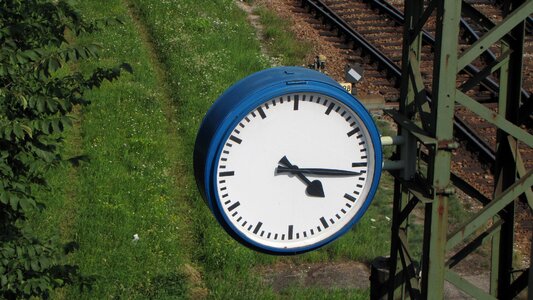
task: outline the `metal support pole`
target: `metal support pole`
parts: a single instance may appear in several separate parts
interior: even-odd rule
[[[533,13],[533,1],[509,0],[505,10],[508,14],[501,22],[483,34],[479,40],[459,54],[458,48],[461,1],[431,0],[424,9],[424,0],[405,1],[405,14],[401,91],[399,111],[390,113],[398,125],[399,135],[404,138],[397,146],[394,161],[387,162],[389,170],[403,168],[401,172],[391,172],[395,177],[389,270],[389,300],[408,297],[412,299],[443,299],[445,279],[471,296],[479,299],[512,298],[529,284],[530,299],[533,300],[533,273],[532,269],[517,271],[513,269],[513,235],[515,230],[514,203],[522,195],[532,199],[533,170],[526,170],[520,156],[518,145],[533,147],[533,137],[519,125],[523,117],[518,115],[528,104],[521,101],[522,63],[524,52],[524,19]],[[457,146],[453,133],[453,121],[456,102],[498,128],[494,196],[486,197],[455,174],[451,175],[452,151]],[[482,244],[492,242],[491,285],[490,294],[468,281],[452,269]],[[430,15],[434,15],[437,21],[435,36],[432,94],[431,104],[427,100],[427,93],[420,73],[422,28]],[[456,187],[464,189],[471,197],[477,197],[484,206],[463,224],[456,224],[454,232],[448,232],[448,205],[450,197]],[[424,206],[424,234],[421,262],[421,279],[417,276],[407,237],[410,213],[421,202]],[[474,74],[468,84],[457,89],[457,75],[463,67],[469,64],[498,41],[502,42],[500,59],[482,74]],[[498,74],[500,87],[498,112],[492,111],[470,97],[468,90],[477,87],[489,74]]]

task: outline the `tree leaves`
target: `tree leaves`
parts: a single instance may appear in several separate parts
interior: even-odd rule
[[[81,276],[78,266],[62,264],[65,254],[62,245],[56,242],[39,238],[24,223],[30,212],[43,209],[44,205],[38,202],[33,193],[35,187],[46,187],[45,170],[63,161],[75,164],[88,159],[82,156],[65,161],[57,150],[64,132],[73,125],[71,114],[76,105],[89,105],[89,101],[83,98],[83,93],[100,85],[105,81],[115,81],[123,71],[132,72],[131,66],[125,63],[113,68],[99,68],[87,74],[69,70],[68,65],[97,57],[101,46],[97,44],[70,44],[65,37],[66,32],[75,37],[82,33],[96,31],[104,26],[115,26],[121,23],[118,19],[101,20],[94,22],[85,22],[75,10],[62,0],[12,0],[0,2],[0,239],[0,299],[47,297],[50,291],[66,284],[79,284],[82,288],[91,282],[90,278]]]

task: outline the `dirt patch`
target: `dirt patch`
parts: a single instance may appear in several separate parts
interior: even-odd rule
[[[369,269],[365,264],[357,262],[349,261],[350,262],[304,263],[306,264],[279,263],[272,265],[259,267],[258,271],[263,279],[264,284],[272,287],[274,291],[280,292],[293,287],[310,287],[328,289],[367,289],[370,285],[369,277],[370,273]]]

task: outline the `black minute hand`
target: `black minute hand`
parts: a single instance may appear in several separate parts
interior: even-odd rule
[[[361,172],[357,172],[344,170],[333,169],[317,168],[294,168],[288,167],[278,166],[276,170],[278,174],[279,173],[305,174],[312,175],[338,176],[358,176],[362,174]]]

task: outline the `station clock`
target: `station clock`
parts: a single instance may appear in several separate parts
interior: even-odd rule
[[[274,254],[296,254],[312,250],[329,243],[348,231],[363,216],[375,194],[381,173],[382,157],[379,133],[370,115],[360,102],[347,92],[336,82],[322,73],[300,67],[279,67],[258,72],[243,79],[224,92],[208,111],[199,129],[194,150],[194,165],[196,182],[202,195],[216,219],[227,232],[239,242],[258,251]]]

